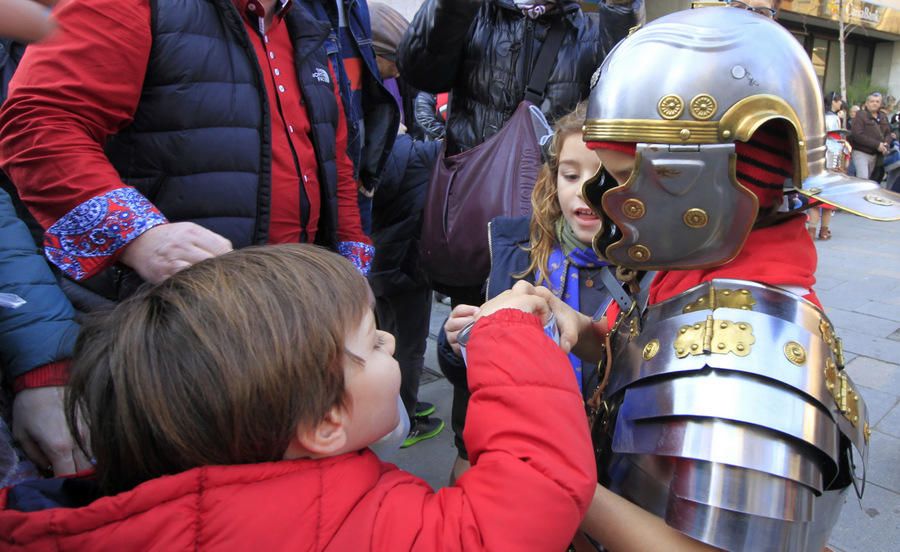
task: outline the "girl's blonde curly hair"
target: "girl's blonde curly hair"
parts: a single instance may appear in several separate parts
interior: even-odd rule
[[[582,102],[573,111],[559,119],[554,126],[554,133],[549,147],[548,158],[540,172],[531,196],[531,202],[533,211],[530,224],[530,237],[528,249],[530,257],[530,263],[527,269],[515,277],[521,278],[531,273],[539,273],[536,286],[547,280],[550,253],[558,243],[556,232],[556,224],[562,214],[557,195],[557,181],[560,151],[565,139],[575,134],[582,134],[586,113],[586,102]]]

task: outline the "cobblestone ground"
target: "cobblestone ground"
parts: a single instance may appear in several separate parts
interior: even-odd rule
[[[849,372],[860,388],[868,406],[872,433],[867,484],[862,502],[851,496],[844,506],[840,520],[832,535],[830,546],[837,552],[884,552],[900,550],[900,400],[900,223],[877,223],[846,214],[837,214],[831,225],[834,236],[830,241],[817,243],[819,258],[816,290],[843,340]],[[425,478],[434,487],[444,486],[455,454],[449,422],[451,387],[439,374],[434,353],[434,335],[450,309],[435,302],[431,324],[431,335],[419,399],[437,404],[437,412],[448,424],[441,436],[401,451],[394,460],[401,466]]]

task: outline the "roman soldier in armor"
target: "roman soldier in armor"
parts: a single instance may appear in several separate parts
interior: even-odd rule
[[[862,495],[870,431],[864,401],[845,370],[841,341],[814,292],[816,253],[802,214],[783,199],[790,191],[874,220],[900,220],[900,196],[879,188],[875,183],[826,170],[822,97],[811,61],[793,36],[772,20],[745,10],[706,8],[674,13],[650,23],[621,42],[600,67],[590,98],[583,137],[604,163],[599,175],[584,186],[584,196],[605,221],[593,244],[598,256],[634,271],[658,271],[648,287],[614,292],[617,302],[608,313],[607,378],[589,405],[601,484],[663,519],[669,526],[700,542],[730,551],[822,550],[849,494]],[[581,336],[576,352],[599,351],[591,320],[555,305],[562,336]],[[583,529],[599,525],[590,510]]]

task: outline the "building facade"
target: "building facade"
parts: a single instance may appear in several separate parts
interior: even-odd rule
[[[844,0],[846,12],[845,69],[850,100],[861,101],[870,89],[881,89],[896,97],[900,96],[900,12],[883,4],[900,4],[900,2]],[[813,61],[823,92],[840,91],[839,0],[783,0],[777,18],[804,46]],[[646,3],[648,21],[691,6],[692,0],[651,0]]]

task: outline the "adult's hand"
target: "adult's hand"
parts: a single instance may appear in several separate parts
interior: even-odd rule
[[[51,386],[23,390],[16,394],[13,404],[13,436],[20,444],[29,459],[42,469],[51,468],[55,476],[71,474],[91,468],[91,463],[77,444],[68,427],[64,413],[64,400],[65,388],[61,386]]]
[[[196,224],[187,222],[161,224],[146,231],[126,247],[120,258],[122,262],[136,271],[143,279],[152,283],[159,283],[181,270],[203,260],[232,251],[232,243],[222,236]]]
[[[459,332],[469,324],[473,322],[480,309],[474,306],[461,304],[455,307],[451,312],[444,326],[447,341],[454,353],[460,357],[462,356],[458,339]]]
[[[42,0],[38,3],[30,0],[0,0],[0,37],[13,39],[19,42],[33,42],[43,39],[56,27],[49,15],[48,7],[54,4],[56,0]]]

